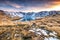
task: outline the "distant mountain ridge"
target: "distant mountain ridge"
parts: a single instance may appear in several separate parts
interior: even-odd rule
[[[27,12],[29,13],[21,12],[5,12],[6,14],[11,16],[12,17],[17,17],[15,16],[22,17],[23,22],[24,21],[26,21],[30,20],[28,21],[33,20],[45,17],[46,16],[48,16],[56,14],[60,14],[60,11],[42,11],[40,12],[36,12],[38,13],[32,12]]]
[[[40,16],[52,15],[55,14],[60,14],[60,11],[42,11],[40,12],[36,12],[38,13],[32,12],[27,12],[29,13],[21,12],[4,12],[7,13],[10,15],[16,16],[25,15],[30,15],[35,14],[36,17],[39,13]]]

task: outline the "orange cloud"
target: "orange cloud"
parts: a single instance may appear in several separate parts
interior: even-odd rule
[[[53,4],[50,6],[51,11],[52,10],[60,10],[60,1],[56,1],[51,3]]]
[[[27,10],[23,11],[26,12],[36,12],[43,11],[47,11],[58,10],[56,11],[60,10],[60,1],[54,0],[56,1],[53,1],[44,5],[41,7],[40,6],[36,7],[31,7]]]
[[[39,12],[39,11],[51,11],[51,10],[60,10],[60,1],[57,1],[57,0],[45,4],[43,6],[36,6],[36,7],[26,7],[26,10],[25,10],[24,9],[22,10],[23,12]],[[9,5],[10,5],[16,8],[20,8],[24,6],[19,5],[15,3],[12,3],[7,1],[6,3]],[[16,10],[10,9],[9,11],[21,11],[21,10],[17,10],[17,9]],[[7,11],[8,11],[8,8]],[[25,7],[24,7],[25,8]]]

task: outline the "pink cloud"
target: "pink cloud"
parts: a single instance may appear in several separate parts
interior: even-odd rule
[[[17,8],[19,8],[24,7],[18,4],[7,1],[6,0],[6,4],[10,5],[11,6]]]

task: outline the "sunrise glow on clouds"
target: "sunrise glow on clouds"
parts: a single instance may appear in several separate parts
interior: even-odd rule
[[[47,1],[42,0],[44,1],[36,0],[30,0],[32,1],[25,0],[27,1],[22,0],[20,1],[16,0],[12,1],[13,0],[9,1],[11,0],[7,1],[3,0],[5,1],[0,1],[1,2],[0,5],[0,10],[9,11],[10,12],[11,11],[15,11],[13,12],[17,11],[28,12],[34,12],[45,11],[58,10],[60,11],[60,1],[56,0],[49,1],[45,0]]]

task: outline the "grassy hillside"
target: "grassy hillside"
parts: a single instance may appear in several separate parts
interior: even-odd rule
[[[7,25],[14,25],[14,24],[11,20],[10,16],[5,13],[4,11],[0,10],[0,26]]]
[[[30,25],[34,25],[32,24],[35,23],[37,27],[44,27],[49,30],[55,31],[59,34],[57,35],[60,36],[60,14],[56,14],[58,15],[53,15],[47,16],[43,18],[34,20],[32,21],[22,22],[18,22],[18,24],[26,24],[32,26]]]
[[[4,20],[4,17],[5,17],[6,20],[5,22],[1,19],[0,25],[2,24],[1,22],[5,23],[4,25],[6,26],[0,26],[0,36],[1,37],[0,40],[44,40],[46,38],[48,39],[49,37],[52,37],[54,39],[54,38],[57,38],[57,37],[60,38],[60,37],[58,37],[58,36],[60,36],[60,15],[57,14],[57,15],[51,15],[51,16],[48,16],[43,18],[37,19],[36,20],[32,20],[32,21],[25,21],[25,22],[15,22],[16,25],[13,25],[14,23],[14,22],[8,19],[7,19],[7,17],[4,16],[4,17],[2,16]],[[49,33],[56,32],[54,35],[49,35]],[[45,32],[48,32],[48,35],[45,35],[46,33],[44,33],[44,30]],[[11,23],[8,22],[11,22]],[[56,33],[58,33],[56,34]],[[57,36],[55,37],[55,36]],[[50,39],[51,40],[51,38]],[[7,23],[7,24],[6,23]],[[11,23],[12,23],[12,24]],[[5,24],[6,24],[6,25]],[[9,25],[8,25],[9,24]],[[41,35],[40,35],[41,34]],[[56,40],[56,39],[55,40]]]

